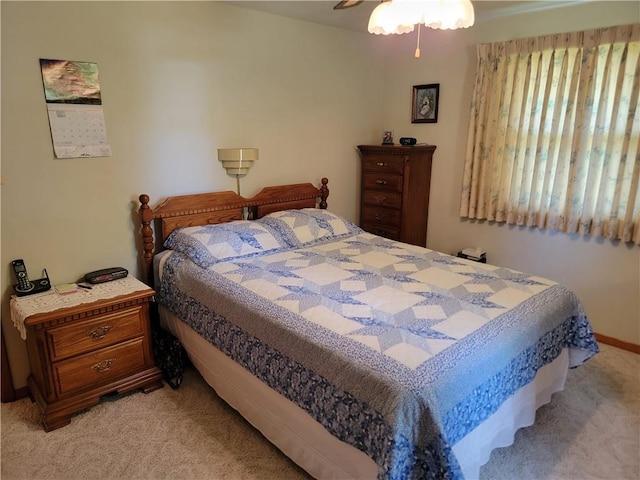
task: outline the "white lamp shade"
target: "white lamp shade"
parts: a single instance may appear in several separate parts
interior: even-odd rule
[[[386,35],[393,34],[402,34],[412,32],[415,26],[418,22],[416,17],[406,10],[405,5],[400,5],[393,1],[388,1],[379,4],[373,11],[369,20],[368,29],[369,33]]]
[[[473,25],[475,20],[474,8],[470,0],[430,0],[424,3],[422,21],[428,27],[436,29],[450,29],[467,28]]]
[[[218,158],[222,163],[228,174],[233,175],[245,175],[253,164],[253,162],[259,159],[259,150],[255,148],[228,148],[224,149],[218,149]]]

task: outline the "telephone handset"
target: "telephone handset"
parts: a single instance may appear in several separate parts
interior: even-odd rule
[[[30,282],[23,259],[17,259],[12,261],[12,265],[17,282],[13,287],[18,297],[42,292],[50,289],[51,285],[45,268],[45,278],[39,279],[34,282]]]
[[[22,259],[12,261],[12,264],[17,281],[16,288],[17,291],[26,292],[32,290],[35,286],[29,280],[25,265]]]

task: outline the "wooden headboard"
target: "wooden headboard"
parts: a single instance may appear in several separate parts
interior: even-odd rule
[[[221,223],[243,219],[243,210],[248,209],[248,219],[257,219],[272,212],[290,209],[315,208],[326,209],[329,192],[327,178],[322,178],[320,189],[309,183],[267,187],[251,198],[245,198],[231,191],[204,193],[169,197],[153,209],[149,205],[150,198],[146,193],[139,196],[140,205],[139,210],[142,226],[140,232],[142,240],[144,275],[149,285],[153,284],[152,264],[156,241],[161,245],[171,232],[178,228]],[[156,239],[151,225],[154,220],[158,220],[155,224]]]

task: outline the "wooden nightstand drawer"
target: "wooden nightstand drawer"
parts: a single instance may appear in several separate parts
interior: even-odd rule
[[[47,335],[51,349],[52,360],[59,360],[74,355],[95,350],[131,338],[142,335],[146,319],[142,313],[142,306],[135,306],[132,308],[121,310],[86,321],[49,329]]]
[[[402,174],[404,170],[404,157],[379,155],[374,155],[363,160],[363,168],[366,170],[389,173]]]
[[[363,194],[363,200],[365,204],[375,206],[384,206],[399,209],[401,208],[402,200],[402,196],[400,193],[392,192],[384,192],[368,190],[365,190]]]
[[[363,177],[363,188],[366,190],[370,189],[377,190],[385,190],[397,192],[402,192],[403,184],[403,177],[399,175],[395,175],[382,173],[365,173]]]
[[[58,394],[63,395],[76,391],[88,386],[94,387],[121,378],[145,367],[144,338],[140,337],[124,343],[109,347],[87,354],[53,364],[54,374],[56,379]]]

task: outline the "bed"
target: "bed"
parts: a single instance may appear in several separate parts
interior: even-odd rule
[[[320,189],[309,183],[269,187],[248,199],[229,191],[170,197],[153,209],[148,195],[140,195],[142,256],[149,283],[155,287],[162,326],[179,339],[194,365],[214,390],[277,447],[315,478],[341,479],[476,478],[493,449],[512,444],[516,430],[534,423],[536,408],[550,401],[553,393],[563,389],[568,368],[577,367],[599,351],[581,304],[571,291],[551,280],[496,266],[471,261],[373,235],[327,209],[328,181],[322,178]]]

